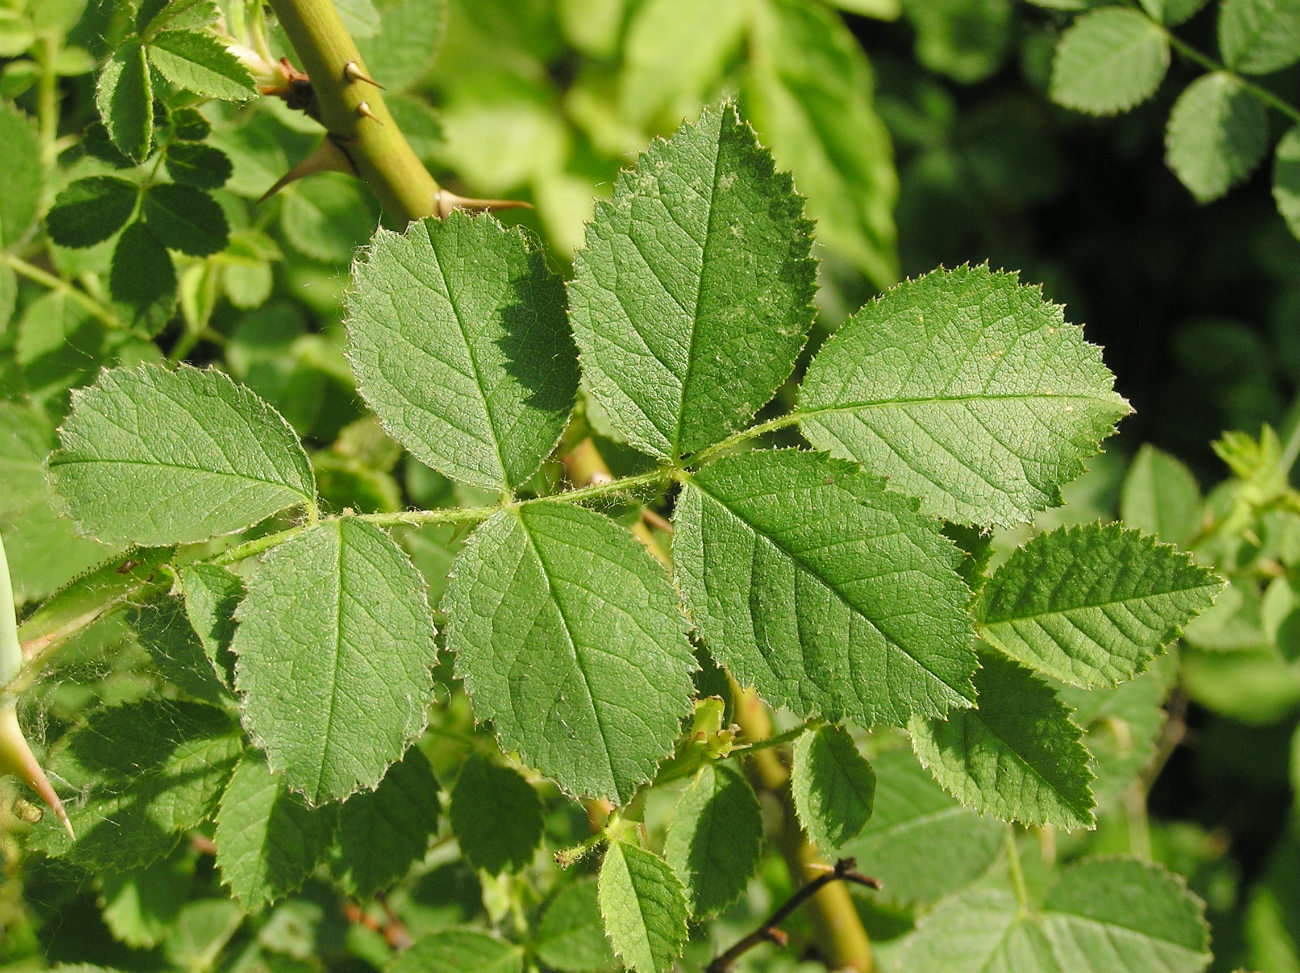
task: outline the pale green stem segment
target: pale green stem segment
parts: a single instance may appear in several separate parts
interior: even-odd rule
[[[419,160],[392,117],[377,86],[358,78],[361,74],[383,83],[384,65],[366,66],[330,0],[270,0],[270,4],[312,83],[320,113],[320,119],[334,143],[348,156],[360,178],[366,183],[390,218],[401,226],[438,212],[439,186]]]
[[[1008,868],[1019,906],[1023,910],[1028,911],[1030,907],[1029,897],[1016,842],[1016,834],[1015,825],[1007,824],[1005,831],[1005,843],[1008,860]]]
[[[75,840],[75,834],[61,801],[50,784],[23,735],[16,713],[16,697],[7,690],[22,668],[24,659],[18,635],[13,591],[2,538],[0,538],[0,772],[14,775],[32,787],[51,808]]]

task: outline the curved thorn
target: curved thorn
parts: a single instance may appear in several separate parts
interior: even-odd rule
[[[356,111],[361,115],[374,121],[379,124],[383,124],[376,114],[370,108],[366,101],[360,101],[356,107]]]
[[[438,189],[435,201],[435,211],[437,216],[444,218],[452,211],[456,209],[478,212],[520,208],[533,209],[532,204],[524,201],[500,199],[482,199],[463,197],[444,189]]]
[[[373,79],[362,73],[356,62],[351,60],[345,63],[342,74],[349,83],[354,83],[358,81],[362,81],[370,84],[377,88],[383,89],[385,87]]]
[[[70,835],[75,841],[76,835],[62,802],[48,780],[43,770],[33,754],[19,726],[15,709],[11,706],[2,706],[0,710],[0,773],[10,773],[27,783],[45,802],[54,812]]]
[[[318,172],[335,171],[356,175],[355,170],[347,155],[328,135],[316,149],[281,178],[257,200],[257,205],[263,202],[292,182]]]

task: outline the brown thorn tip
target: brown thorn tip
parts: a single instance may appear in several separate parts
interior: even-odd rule
[[[363,81],[383,90],[384,86],[362,73],[355,61],[348,61],[344,66],[343,71],[343,75],[346,80],[351,83]]]
[[[367,102],[361,101],[356,105],[356,110],[359,114],[376,122],[382,125],[380,120],[370,108]]]

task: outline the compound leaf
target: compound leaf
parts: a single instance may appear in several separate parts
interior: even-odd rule
[[[451,477],[488,489],[509,490],[528,479],[558,442],[579,385],[576,353],[565,321],[563,284],[519,230],[509,231],[489,216],[474,219],[457,211],[444,220],[430,219],[411,225],[403,235],[380,229],[354,269],[354,290],[348,301],[348,331],[361,393],[391,433],[420,460]]]
[[[1151,97],[1164,77],[1170,62],[1170,48],[1166,33],[1160,26],[1136,10],[1124,8],[1106,8],[1083,14],[1061,37],[1054,60],[1050,90],[1052,99],[1063,106],[1096,115],[1106,115],[1127,111]]]
[[[536,792],[516,770],[495,764],[478,754],[472,754],[465,763],[452,793],[449,813],[451,826],[462,852],[474,866],[495,874],[505,871],[518,872],[529,864],[542,837],[543,823],[541,803]]]
[[[27,846],[96,869],[113,872],[134,870],[170,852],[185,831],[208,820],[244,746],[235,721],[222,709],[198,703],[149,699],[92,713],[84,725],[63,737],[48,756],[47,769],[52,778],[83,796],[68,806],[69,817],[78,837],[74,843],[51,814],[28,837]]]
[[[160,243],[167,247],[195,256],[206,256],[225,248],[229,234],[229,227],[221,207],[210,195],[189,185],[167,184],[155,184],[147,190],[143,203],[143,215],[149,228]]]
[[[1268,143],[1268,121],[1263,103],[1233,74],[1221,71],[1207,74],[1192,82],[1179,97],[1171,111],[1166,131],[1166,162],[1199,203],[1209,202],[1225,194],[1232,186],[1246,178],[1262,158]]]
[[[309,808],[298,795],[289,792],[282,777],[271,773],[260,755],[252,751],[239,762],[223,794],[216,821],[217,865],[224,883],[245,911],[256,912],[263,906],[297,890],[320,861],[332,840],[338,813],[338,807]]]
[[[45,168],[42,163],[40,144],[35,127],[24,113],[6,102],[0,105],[0,145],[4,146],[5,172],[4,192],[0,196],[0,248],[6,248],[24,239],[36,218],[44,185]],[[4,327],[4,318],[0,314],[0,332]]]
[[[149,153],[153,132],[153,91],[145,50],[138,40],[130,39],[117,49],[101,70],[96,89],[96,104],[112,141],[132,162],[141,163]]]
[[[835,722],[846,716],[866,726],[879,721],[903,726],[913,713],[934,716],[974,700],[971,677],[976,665],[966,607],[970,593],[955,571],[961,555],[939,532],[937,523],[918,514],[913,500],[885,491],[880,483],[851,464],[804,450],[755,451],[707,465],[687,480],[674,512],[673,559],[685,605],[710,651],[744,686],[752,686],[773,705],[786,705],[803,717],[818,711]]]
[[[1224,0],[1220,10],[1218,25],[1219,46],[1225,66],[1236,72],[1255,75],[1270,73],[1284,68],[1300,59],[1300,0]]]
[[[1180,627],[1211,604],[1222,583],[1207,569],[1196,564],[1189,555],[1118,525],[1091,524],[1039,534],[1012,555],[987,583],[976,608],[977,630],[987,642],[1024,664],[1061,681],[1081,687],[1116,684],[1137,675],[1176,636]]]
[[[1276,206],[1294,236],[1300,239],[1300,125],[1288,130],[1276,146],[1272,184],[1272,190]]]
[[[571,319],[587,382],[615,428],[643,451],[672,460],[712,444],[751,418],[790,373],[813,317],[814,264],[810,256],[810,228],[788,174],[776,174],[769,154],[757,146],[752,132],[730,105],[705,111],[697,123],[683,125],[669,141],[655,141],[638,160],[635,170],[621,174],[610,201],[598,203],[570,285]]]
[[[674,591],[661,567],[631,535],[599,514],[569,504],[532,504],[496,514],[472,535],[455,564],[444,602],[447,643],[479,721],[491,720],[502,748],[518,750],[524,762],[556,780],[568,792],[625,802],[670,751],[691,693],[690,673],[696,667]]]
[[[91,246],[109,238],[125,225],[134,212],[140,189],[133,183],[115,176],[93,176],[74,181],[59,193],[46,217],[46,224],[51,240],[61,246],[77,248]]]
[[[1130,409],[1112,389],[1113,377],[1101,361],[1100,349],[1083,341],[1081,328],[1064,322],[1062,308],[1043,300],[1040,288],[1019,285],[1017,275],[966,265],[951,271],[939,270],[895,287],[857,313],[822,348],[806,372],[797,406],[802,430],[816,446],[861,462],[870,472],[888,475],[893,489],[922,498],[922,510],[959,523],[1008,524],[1027,519],[1031,512],[1061,503],[1059,486],[1083,472],[1082,462]]]
[[[332,865],[333,874],[342,878],[355,893],[364,899],[401,878],[427,852],[431,833],[437,830],[440,807],[438,794],[439,786],[428,760],[418,747],[410,747],[401,761],[390,766],[382,781],[374,791],[355,794],[341,806]]]
[[[385,532],[362,521],[348,518],[320,524],[272,550],[248,581],[248,592],[236,613],[239,625],[231,648],[237,657],[236,685],[243,695],[244,724],[267,752],[270,765],[312,804],[343,798],[363,787],[373,789],[426,724],[426,706],[433,690],[434,630],[422,580],[404,553]]]
[[[85,532],[110,541],[154,545],[201,540],[247,527],[288,506],[313,501],[314,483],[311,467],[293,431],[268,405],[220,371],[146,366],[105,370],[95,385],[72,393],[72,410],[60,431],[61,448],[50,457],[49,467],[71,513]]]
[[[162,31],[150,38],[147,49],[149,60],[165,77],[179,87],[206,97],[240,102],[255,97],[258,92],[248,69],[214,36],[191,30],[178,29]]]
[[[735,768],[721,763],[710,763],[703,766],[678,800],[665,840],[664,857],[685,888],[692,917],[702,917],[722,910],[739,896],[759,863],[763,828],[759,804],[751,786]]]
[[[640,973],[650,973],[670,969],[686,941],[688,912],[685,894],[681,884],[668,864],[651,853],[620,841],[614,841],[607,849],[598,880],[598,899],[607,934],[615,951],[629,968]]]
[[[883,881],[883,895],[897,902],[932,902],[961,888],[982,874],[997,856],[1004,843],[1005,825],[958,803],[936,783],[910,750],[902,747],[873,757],[872,766],[877,777],[872,814],[862,831],[840,848],[839,854],[855,857],[871,875]]]
[[[1082,743],[1082,733],[1050,686],[1022,666],[993,654],[980,654],[981,668],[974,681],[979,692],[979,709],[956,711],[946,720],[914,718],[910,724],[913,746],[922,763],[942,786],[964,804],[1002,819],[1035,825],[1051,824],[1065,828],[1092,827],[1094,820],[1088,752]]]
[[[847,733],[839,727],[823,726],[801,736],[794,746],[791,789],[799,819],[806,833],[822,852],[829,854],[860,832],[872,814],[876,782],[871,766],[861,755]]]

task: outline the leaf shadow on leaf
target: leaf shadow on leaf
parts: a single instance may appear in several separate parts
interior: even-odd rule
[[[506,332],[494,342],[505,357],[503,367],[507,374],[527,392],[524,402],[528,407],[547,412],[569,411],[574,405],[578,385],[577,347],[567,326],[566,295],[563,280],[547,267],[544,254],[530,242],[527,273],[512,277],[509,282],[515,301],[502,306],[501,313]],[[537,332],[546,326],[544,318],[548,310],[558,306],[565,323],[561,337],[566,353],[563,357],[545,353],[554,343],[551,335],[538,336]]]

